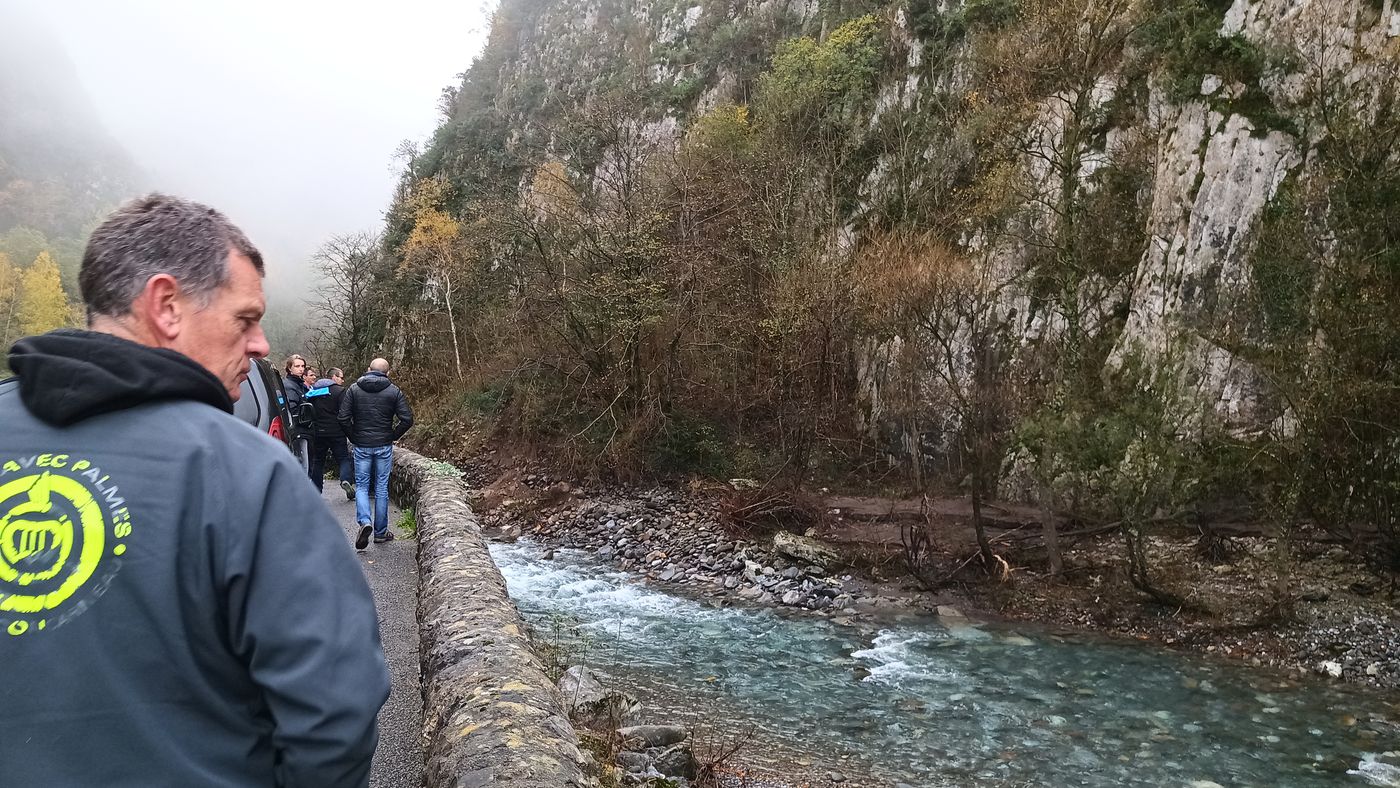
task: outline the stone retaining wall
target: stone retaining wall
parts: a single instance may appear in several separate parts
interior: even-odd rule
[[[563,700],[531,650],[522,622],[480,534],[476,518],[466,502],[466,490],[458,478],[435,471],[436,463],[396,446],[390,492],[401,506],[412,506],[416,517],[420,582],[418,610],[424,708],[425,777],[428,788],[475,788],[495,785],[511,788],[581,788],[589,784],[583,774],[577,737],[565,714]]]

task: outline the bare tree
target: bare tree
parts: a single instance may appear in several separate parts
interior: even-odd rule
[[[382,246],[378,235],[363,232],[334,236],[323,244],[311,259],[322,278],[316,289],[311,309],[316,318],[310,328],[315,355],[324,362],[342,356],[361,361],[370,355],[379,335],[380,316],[372,301],[371,292],[377,278],[384,270]]]
[[[979,555],[985,570],[993,574],[1004,568],[987,535],[983,509],[994,482],[999,459],[1011,423],[1013,399],[1004,374],[1008,355],[999,306],[1012,282],[995,280],[993,265],[958,250],[929,233],[900,232],[886,238],[865,252],[865,264],[883,266],[886,276],[878,283],[884,293],[872,293],[868,283],[866,295],[898,325],[905,361],[916,381],[913,407],[946,414],[956,441],[953,453],[965,473]]]

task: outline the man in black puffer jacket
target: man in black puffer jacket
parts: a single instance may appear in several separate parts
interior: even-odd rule
[[[359,527],[356,543],[356,549],[365,549],[372,531],[375,544],[391,541],[393,536],[388,529],[388,485],[392,462],[392,444],[406,433],[413,423],[413,414],[402,391],[388,379],[388,361],[377,357],[370,365],[369,371],[345,392],[339,410],[339,421],[351,444],[355,473],[356,516]],[[373,496],[373,521],[371,527],[371,491]]]
[[[344,394],[342,369],[330,368],[326,378],[317,379],[305,395],[305,401],[312,404],[314,417],[310,446],[309,473],[311,479],[318,492],[323,489],[327,453],[331,454],[336,462],[339,482],[348,499],[354,499],[353,469],[351,457],[344,432],[339,422],[339,408]]]

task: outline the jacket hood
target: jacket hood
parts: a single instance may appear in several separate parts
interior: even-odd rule
[[[328,388],[336,383],[330,378],[321,378],[316,380],[312,388],[315,389]]]
[[[358,379],[357,384],[362,390],[373,393],[378,393],[388,388],[392,383],[385,373],[372,371]]]
[[[195,400],[232,413],[233,403],[222,383],[198,363],[175,351],[145,346],[109,334],[71,329],[64,329],[22,339],[11,347],[7,362],[18,378],[21,402],[36,417],[54,426],[67,426],[91,417],[159,400]]]

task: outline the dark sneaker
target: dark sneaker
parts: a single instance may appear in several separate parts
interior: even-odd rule
[[[347,500],[353,500],[355,496],[355,489],[353,483],[343,480],[340,483],[341,488],[345,493]]]
[[[370,537],[373,531],[372,525],[364,524],[360,526],[355,543],[356,550],[365,550],[369,543]]]
[[[389,542],[394,540],[394,536],[392,532],[387,531],[382,535],[375,535],[373,538],[375,543],[378,544]]]

